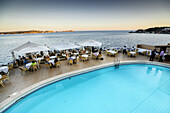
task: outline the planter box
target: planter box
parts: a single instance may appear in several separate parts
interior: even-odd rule
[[[165,55],[165,61],[170,61],[170,55]]]

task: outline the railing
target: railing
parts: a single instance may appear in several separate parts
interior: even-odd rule
[[[113,63],[115,67],[115,69],[119,69],[120,60],[119,59],[115,59],[114,58]]]

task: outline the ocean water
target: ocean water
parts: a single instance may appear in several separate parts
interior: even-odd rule
[[[10,52],[10,50],[11,50],[29,41],[44,45],[45,44],[49,46],[54,45],[55,45],[57,41],[61,41],[61,40],[65,41],[69,41],[74,43],[77,42],[77,43],[84,40],[89,39],[93,39],[99,41],[103,43],[103,47],[108,47],[109,43],[112,47],[122,47],[125,45],[127,45],[127,47],[131,47],[136,45],[137,44],[142,44],[157,45],[170,43],[170,35],[166,34],[136,34],[128,33],[128,31],[78,31],[76,32],[55,33],[37,34],[24,34],[4,35],[0,35],[0,65],[3,64],[5,64],[11,61],[12,61],[12,56]]]
[[[170,83],[170,68],[160,67],[160,66],[136,64],[137,65],[121,65],[118,70],[113,67],[109,67],[83,74],[73,77],[70,79],[65,79],[42,88],[29,95],[21,100],[13,106],[4,113],[170,113],[170,89],[169,91]]]

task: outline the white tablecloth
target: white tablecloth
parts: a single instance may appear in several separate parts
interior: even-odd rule
[[[2,72],[7,73],[8,71],[8,66],[2,66],[4,67],[0,67],[0,72]]]
[[[58,56],[51,56],[48,58],[53,59],[54,59]]]
[[[118,52],[110,50],[108,51],[106,51],[112,54],[116,54]]]
[[[71,57],[73,60],[77,58],[74,56]]]
[[[44,58],[35,58],[36,61],[39,61],[43,59]]]
[[[85,57],[86,61],[88,59],[88,55],[82,55],[82,57]]]
[[[133,51],[130,52],[133,57],[135,53],[136,55],[136,52],[131,52]]]
[[[86,54],[90,53],[88,52],[90,51],[86,51]]]
[[[27,63],[25,66],[25,68],[30,69],[32,63]]]
[[[79,53],[72,53],[75,55],[79,55]]]
[[[145,51],[150,51],[151,53],[151,50],[144,49],[138,48],[137,48],[139,53],[143,53]]]
[[[88,58],[88,55],[82,55],[82,57]]]
[[[49,63],[53,63],[51,64],[55,65],[54,60],[50,60]]]

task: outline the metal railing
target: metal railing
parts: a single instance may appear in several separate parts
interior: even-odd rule
[[[119,69],[120,60],[119,59],[115,59],[114,58],[113,63],[115,67],[115,69]]]

